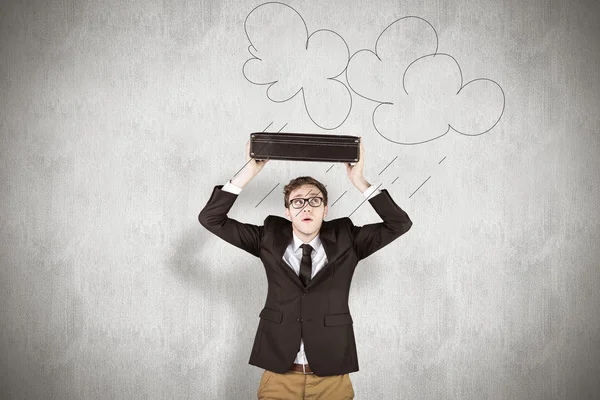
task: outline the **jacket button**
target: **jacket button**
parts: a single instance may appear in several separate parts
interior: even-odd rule
[[[308,290],[305,290],[301,293],[304,295],[308,294]]]
[[[297,320],[298,322],[302,322],[302,318],[298,318]]]

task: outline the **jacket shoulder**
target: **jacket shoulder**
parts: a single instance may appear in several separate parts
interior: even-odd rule
[[[351,223],[351,221],[349,217],[342,217],[327,221],[329,223],[336,226],[345,225],[346,225],[349,223]]]
[[[264,220],[264,224],[265,228],[269,227],[270,226],[276,227],[277,226],[282,226],[285,224],[291,224],[291,222],[285,218],[279,216],[273,215],[268,215]]]

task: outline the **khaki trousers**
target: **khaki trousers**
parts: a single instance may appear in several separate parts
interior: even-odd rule
[[[299,371],[289,371],[283,374],[279,374],[268,370],[265,370],[261,378],[257,394],[259,400],[300,400],[304,399],[319,400],[350,400],[354,399],[354,390],[348,374],[321,377],[314,374],[305,374]]]

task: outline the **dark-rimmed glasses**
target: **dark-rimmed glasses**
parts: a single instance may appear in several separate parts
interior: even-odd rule
[[[290,201],[290,205],[291,204],[293,208],[298,209],[303,208],[307,201],[311,207],[319,207],[324,199],[321,197],[313,197],[311,198],[296,198]]]

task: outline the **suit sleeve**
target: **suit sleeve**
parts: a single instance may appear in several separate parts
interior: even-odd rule
[[[217,185],[213,190],[212,194],[204,208],[200,212],[198,217],[199,223],[212,233],[231,244],[257,257],[260,257],[260,245],[264,232],[264,225],[259,226],[240,222],[227,216],[227,214],[233,205],[239,195],[222,189],[224,185]]]
[[[352,239],[354,249],[357,255],[358,260],[364,259],[379,250],[404,234],[411,228],[412,222],[406,212],[401,209],[393,200],[387,190],[383,189],[380,193],[372,197],[368,200],[383,221],[379,223],[367,224],[363,226],[355,226],[352,222],[350,218],[346,217],[347,226]]]

